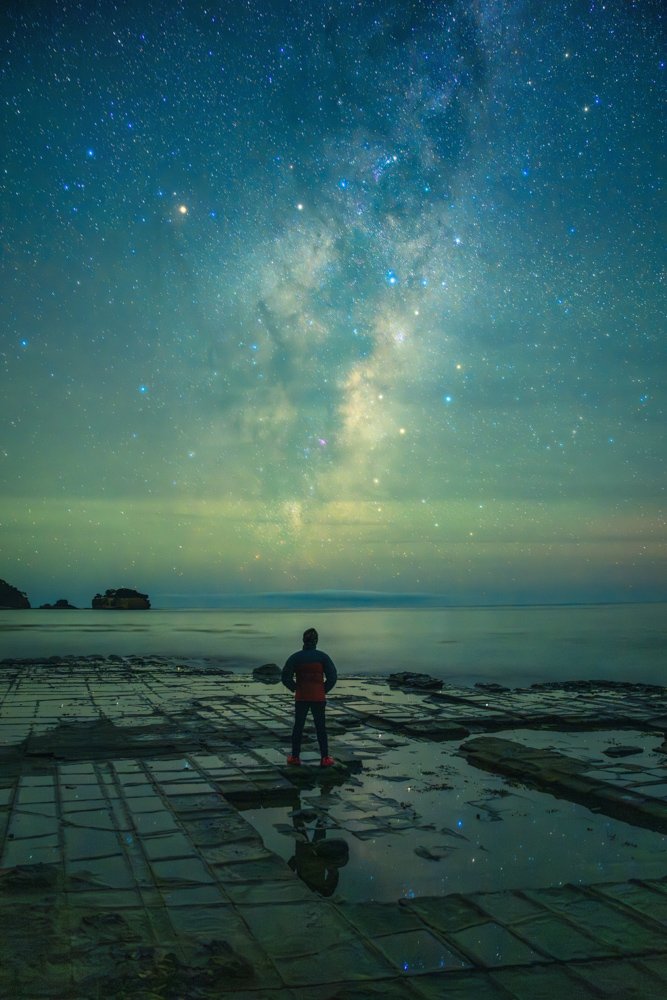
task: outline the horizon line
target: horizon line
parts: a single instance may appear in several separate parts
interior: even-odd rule
[[[648,605],[667,603],[666,597],[602,598],[583,598],[568,600],[509,600],[459,601],[439,595],[409,594],[387,594],[379,592],[349,592],[335,595],[324,592],[312,593],[268,593],[244,595],[208,592],[195,596],[209,600],[202,603],[161,603],[161,598],[191,598],[196,595],[162,594],[150,597],[151,608],[138,610],[169,611],[230,611],[239,610],[330,611],[375,609],[438,610],[502,608],[553,608],[603,606]],[[64,610],[33,605],[29,610],[6,607],[0,609],[6,611],[39,610]],[[95,609],[88,605],[73,605],[74,610],[117,610],[113,609]]]

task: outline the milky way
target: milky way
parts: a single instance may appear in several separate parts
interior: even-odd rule
[[[652,599],[665,596],[664,444],[664,19],[657,2],[356,2],[304,0],[206,4],[197,2],[53,3],[5,3],[2,16],[2,460],[1,575],[40,600],[86,597],[109,586],[136,586],[164,604],[211,603],[219,593],[337,589],[436,593],[456,602]]]

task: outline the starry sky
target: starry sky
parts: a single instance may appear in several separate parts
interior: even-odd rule
[[[665,599],[665,529],[664,22],[660,0],[504,0],[138,0],[10,1],[1,5],[1,231],[0,574],[38,603],[64,597],[83,604],[106,587],[135,586],[161,606],[214,605],[219,595],[331,591],[442,595],[453,603]]]

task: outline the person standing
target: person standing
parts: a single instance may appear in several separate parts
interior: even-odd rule
[[[283,668],[281,677],[283,685],[295,694],[294,724],[292,734],[292,751],[287,760],[288,765],[301,765],[300,754],[303,731],[308,712],[312,713],[320,751],[322,768],[331,766],[336,762],[329,755],[325,713],[326,695],[335,686],[337,679],[337,671],[331,658],[324,651],[316,649],[319,637],[315,628],[309,628],[303,634],[303,648],[289,656]]]

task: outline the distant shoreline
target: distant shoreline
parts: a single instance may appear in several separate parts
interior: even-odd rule
[[[144,612],[148,611],[185,613],[189,612],[206,613],[241,611],[252,612],[332,612],[343,611],[347,612],[380,610],[431,611],[464,610],[479,611],[490,610],[565,609],[646,606],[655,606],[667,603],[667,597],[642,600],[614,600],[557,602],[493,603],[439,603],[416,599],[412,604],[409,599],[387,600],[365,599],[330,602],[313,597],[307,600],[282,603],[280,599],[265,598],[251,603],[240,598],[214,605],[164,605],[152,603],[151,608],[93,608],[89,605],[66,608],[36,606],[28,608],[14,608],[0,605],[0,612],[62,611],[103,612]]]

